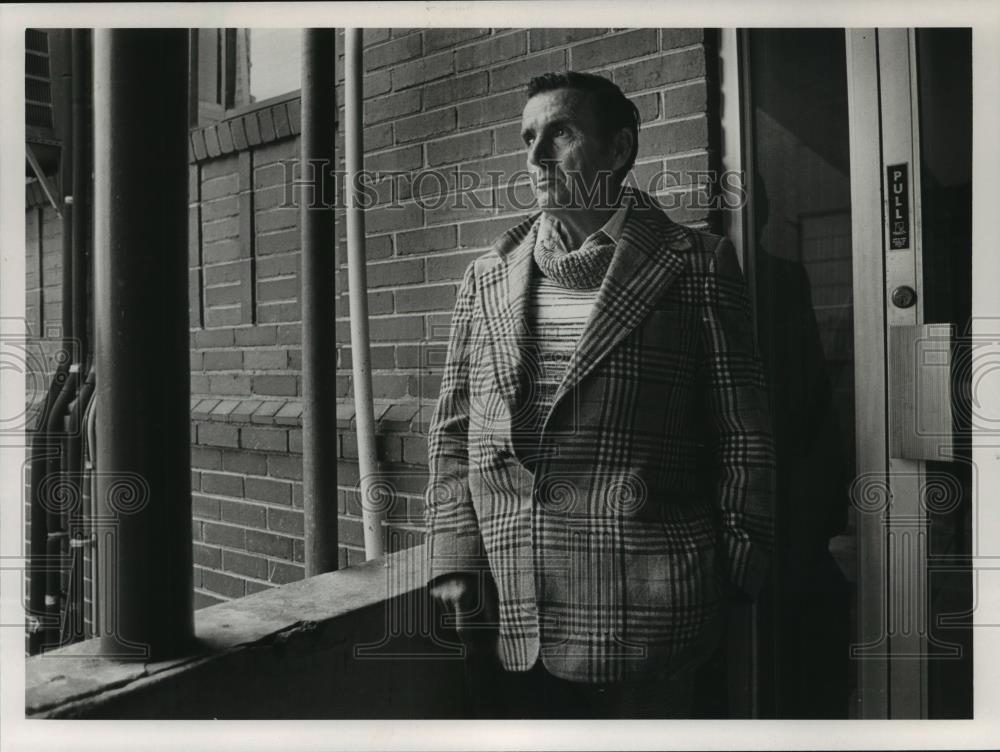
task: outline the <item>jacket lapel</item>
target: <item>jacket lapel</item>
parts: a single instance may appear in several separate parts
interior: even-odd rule
[[[638,326],[686,264],[680,254],[691,247],[691,232],[668,219],[651,198],[642,192],[633,191],[635,202],[627,217],[622,233],[592,310],[556,395],[545,424],[556,406],[614,347]],[[527,317],[531,279],[534,266],[533,251],[541,214],[535,213],[503,235],[493,246],[501,260],[479,277],[480,298],[494,356],[494,368],[498,391],[516,416],[525,385],[524,361],[536,354]]]
[[[490,335],[489,345],[492,349],[495,375],[499,392],[514,413],[522,390],[524,374],[522,370],[526,352],[530,347],[530,329],[527,318],[527,309],[533,265],[533,249],[538,229],[537,218],[541,215],[537,212],[504,234],[493,247],[502,259],[479,278],[480,298],[483,309],[482,313]]]
[[[586,377],[609,352],[638,326],[686,265],[681,253],[692,247],[690,231],[668,219],[647,195],[636,192],[636,203],[630,211],[614,254],[577,347],[574,351],[543,427],[543,433],[557,404]]]

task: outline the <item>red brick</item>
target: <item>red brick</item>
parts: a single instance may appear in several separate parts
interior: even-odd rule
[[[290,456],[272,455],[268,457],[268,473],[271,477],[302,481],[302,457]]]
[[[263,279],[280,276],[298,274],[300,267],[299,254],[284,253],[279,256],[272,256],[265,258],[258,258],[256,262],[258,278]],[[271,327],[257,327],[261,329],[274,329]],[[275,344],[273,342],[260,344]]]
[[[202,586],[206,589],[221,594],[230,598],[239,598],[244,596],[245,592],[244,580],[209,570],[204,570],[202,574]]]
[[[409,382],[408,391],[410,395],[432,400],[437,399],[440,392],[441,380],[441,375],[425,374],[417,374],[419,375],[409,377]]]
[[[239,475],[234,475],[212,472],[204,472],[202,476],[202,490],[206,493],[218,495],[233,496],[243,496],[243,478]]]
[[[375,154],[365,155],[365,169],[375,172],[391,172],[411,170],[422,166],[422,152],[420,146],[410,146],[379,152]]]
[[[674,28],[672,29],[660,29],[661,49],[666,50],[701,43],[704,39],[704,28]]]
[[[289,505],[291,501],[291,484],[286,481],[282,481],[265,478],[247,477],[244,482],[245,488],[245,495],[248,499],[252,499],[277,504]]]
[[[397,93],[390,94],[365,101],[363,119],[364,125],[371,125],[419,112],[421,106],[419,90],[414,89]],[[371,140],[366,133],[366,144],[371,145]]]
[[[192,494],[192,514],[200,518],[218,520],[220,517],[220,512],[219,499],[207,497],[200,494]]]
[[[408,203],[400,206],[388,206],[370,210],[366,214],[366,230],[375,233],[382,233],[411,228],[422,224],[423,218],[423,210],[417,203]]]
[[[258,305],[258,321],[265,323],[289,322],[301,320],[301,307],[299,301],[293,302],[269,303],[263,303]]]
[[[512,153],[517,153],[524,154],[524,144],[521,138],[520,127],[520,122],[498,126],[493,129],[495,147],[494,152],[498,155]]]
[[[203,525],[203,536],[206,543],[213,544],[217,544],[234,548],[243,548],[245,544],[245,531],[243,528],[206,522]]]
[[[221,549],[197,544],[193,544],[193,563],[200,566],[217,569],[221,568],[222,560]]]
[[[253,530],[246,530],[246,547],[248,551],[259,553],[278,558],[291,559],[292,555],[292,539],[287,537],[265,532]]]
[[[486,93],[488,86],[488,77],[486,71],[482,71],[458,77],[450,77],[445,80],[431,84],[423,89],[423,104],[425,109],[432,109],[436,107],[457,102],[461,102]]]
[[[242,427],[240,431],[240,445],[246,449],[287,452],[287,430],[278,428],[254,427]]]
[[[203,224],[207,222],[233,217],[239,214],[239,206],[237,196],[233,195],[227,195],[214,200],[204,201],[201,205],[201,216]]]
[[[395,398],[407,396],[408,376],[401,374],[372,374],[371,378],[372,382],[372,390],[375,398]]]
[[[267,560],[261,557],[247,555],[247,554],[227,550],[222,552],[222,569],[246,576],[262,579],[267,579]]]
[[[692,114],[705,111],[707,106],[707,93],[705,81],[699,81],[692,84],[666,90],[662,93],[664,108],[663,117],[670,118]]]
[[[219,446],[229,446],[233,447],[238,446],[238,431],[236,427],[222,424],[202,423],[198,425],[198,443]]]
[[[370,336],[373,341],[402,340],[407,342],[422,338],[424,334],[424,325],[423,318],[419,316],[395,316],[391,317],[375,317],[369,322],[370,330]]]
[[[390,38],[390,30],[387,28],[367,28],[362,30],[362,34],[363,46],[368,47],[386,41]],[[343,34],[338,33],[338,46]]]
[[[269,374],[265,375],[257,375],[253,376],[253,389],[254,393],[259,395],[288,396],[296,396],[297,392],[297,379],[295,375],[278,375]]]
[[[597,68],[612,63],[654,53],[658,50],[658,35],[656,29],[637,29],[574,46],[571,50],[572,67],[577,70],[587,70]]]
[[[275,254],[282,254],[300,250],[301,242],[298,228],[293,228],[267,233],[259,233],[256,238],[256,250],[259,255],[264,256]],[[266,259],[259,259],[259,264]],[[268,276],[262,274],[261,277]]]
[[[425,348],[421,345],[397,345],[395,348],[395,362],[397,368],[415,368],[424,367],[425,361],[424,352]]]
[[[492,133],[488,131],[479,131],[429,142],[427,146],[427,157],[428,165],[432,167],[445,164],[467,161],[474,158],[490,155],[492,150]]]
[[[530,51],[535,52],[576,42],[606,33],[608,29],[584,28],[531,28],[528,33]]]
[[[441,227],[424,228],[398,234],[396,240],[397,251],[400,255],[442,251],[456,247],[457,235],[456,225],[446,225]]]
[[[454,55],[450,51],[435,55],[425,56],[413,62],[397,66],[392,69],[392,82],[394,90],[399,90],[422,84],[448,76],[454,73]]]
[[[298,227],[299,212],[293,208],[288,208],[280,207],[263,211],[259,211],[255,212],[255,229],[260,233],[266,233],[270,231],[275,230]]]
[[[212,449],[201,446],[191,446],[191,465],[199,469],[216,470],[221,469],[221,451],[217,449]]]
[[[339,542],[349,544],[360,546],[364,546],[364,536],[363,525],[359,520],[346,517],[340,517],[338,526],[339,530]]]
[[[205,290],[205,306],[224,306],[239,303],[243,298],[243,290],[239,284],[233,284],[224,286],[210,287]]]
[[[416,283],[424,281],[423,260],[415,259],[374,263],[368,265],[367,270],[368,286],[374,288]]]
[[[452,47],[489,34],[489,28],[432,28],[424,30],[424,43],[426,51],[431,52],[448,47]]]
[[[206,286],[210,286],[237,283],[242,279],[242,267],[244,262],[238,261],[239,262],[223,263],[205,267],[204,272],[204,281]]]
[[[232,261],[241,257],[241,246],[238,238],[235,237],[216,242],[204,242],[202,248],[203,260],[206,265]]]
[[[659,105],[660,96],[658,92],[650,93],[632,97],[632,101],[636,106],[639,112],[640,118],[640,123],[646,123],[658,119],[660,109]]]
[[[456,126],[456,112],[454,108],[448,108],[424,114],[416,115],[400,119],[395,124],[396,143],[404,143],[424,139],[436,135],[452,132]]]
[[[505,120],[519,119],[526,99],[525,94],[518,89],[505,93],[458,104],[458,128],[467,128]]]
[[[490,73],[491,91],[496,92],[503,91],[518,87],[524,89],[532,77],[548,72],[564,70],[566,66],[566,50],[558,50],[531,56],[522,60],[495,68]]]
[[[301,512],[270,508],[267,511],[267,527],[272,530],[283,533],[300,536],[304,535],[304,518]]]
[[[223,466],[226,471],[230,472],[241,473],[245,475],[264,475],[266,472],[266,458],[263,454],[238,450],[226,450],[223,454]]]
[[[282,349],[274,349],[270,350],[249,350],[244,353],[244,366],[247,371],[261,370],[284,370],[288,368],[288,350]]]
[[[257,296],[259,301],[280,301],[295,300],[300,296],[301,288],[299,281],[296,277],[288,277],[288,278],[265,280],[258,281],[257,288]]]
[[[304,579],[305,574],[303,568],[294,565],[271,561],[269,565],[270,570],[268,576],[268,581],[280,584],[286,584]]]
[[[477,258],[483,254],[479,250],[470,252],[445,254],[431,256],[426,259],[426,276],[428,281],[460,280],[468,266]]]
[[[502,217],[495,219],[489,219],[470,222],[464,222],[458,225],[459,239],[459,247],[466,248],[483,248],[489,246],[504,232],[516,224],[516,218]]]
[[[427,448],[427,442],[425,437],[412,437],[404,436],[402,439],[402,460],[407,463],[412,464],[426,465],[428,461]]]
[[[239,236],[239,223],[237,217],[224,217],[224,218],[212,221],[202,223],[202,239],[205,244],[220,240],[230,238],[234,238]]]
[[[626,94],[633,92],[705,76],[705,54],[703,49],[692,49],[652,58],[624,65],[614,71],[615,81]]]
[[[363,51],[364,68],[366,72],[412,59],[422,54],[422,34],[415,33],[384,43],[367,48]]]
[[[639,158],[645,158],[683,152],[706,147],[708,138],[707,117],[703,114],[695,118],[681,121],[670,122],[652,127],[643,130],[640,140]]]
[[[402,313],[406,312],[440,310],[443,308],[450,309],[454,307],[456,296],[456,285],[439,285],[435,286],[422,286],[418,288],[406,288],[395,291],[397,312]]]
[[[491,65],[517,57],[525,54],[527,50],[527,33],[521,30],[496,36],[488,40],[460,48],[455,52],[456,62],[456,70],[460,72],[466,70]]]
[[[485,188],[451,194],[442,201],[429,204],[425,212],[425,220],[427,225],[433,225],[466,221],[492,216],[497,205],[496,197],[492,188]]]
[[[209,377],[209,391],[211,394],[234,395],[250,395],[250,377],[238,374],[220,374]],[[217,443],[215,442],[201,442],[204,443]],[[227,445],[234,446],[234,444],[225,444]]]
[[[219,350],[217,351],[208,351],[204,353],[204,370],[240,370],[243,368],[242,351],[233,351]]]

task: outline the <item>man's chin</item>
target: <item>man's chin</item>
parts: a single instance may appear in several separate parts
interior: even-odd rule
[[[567,198],[561,195],[556,191],[543,188],[535,188],[535,194],[536,202],[539,208],[549,210],[564,209],[568,208],[567,203]]]

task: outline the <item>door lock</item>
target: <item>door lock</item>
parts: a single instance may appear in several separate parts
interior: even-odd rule
[[[916,303],[917,297],[916,291],[910,286],[903,285],[894,289],[891,295],[892,302],[897,307],[903,309],[911,307]]]

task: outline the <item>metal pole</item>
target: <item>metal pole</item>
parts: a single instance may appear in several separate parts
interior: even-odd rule
[[[311,173],[315,176],[313,196],[303,193],[300,213],[302,240],[301,278],[302,327],[303,484],[304,504],[305,568],[307,577],[338,569],[338,526],[336,462],[337,452],[335,384],[336,372],[335,305],[335,225],[333,201],[335,188],[336,80],[335,28],[323,29],[306,29],[303,36],[301,162],[303,180]]]
[[[105,596],[104,611],[112,620],[103,624],[102,649],[107,656],[161,659],[188,651],[193,645],[193,604],[190,471],[187,203],[187,106],[188,34],[185,29],[100,29],[94,39],[95,223],[95,342],[96,382],[101,413],[97,433],[97,512],[113,522],[114,541],[100,543],[101,573],[110,573],[117,586]]]
[[[363,168],[363,138],[362,127],[363,97],[362,32],[360,28],[345,29],[345,112],[347,223],[351,344],[353,371],[353,390],[355,406],[362,505],[366,559],[379,558],[383,553],[382,519],[384,504],[372,494],[377,469],[377,455],[371,379],[367,295],[365,232],[364,211],[359,202],[360,184],[357,178]]]

